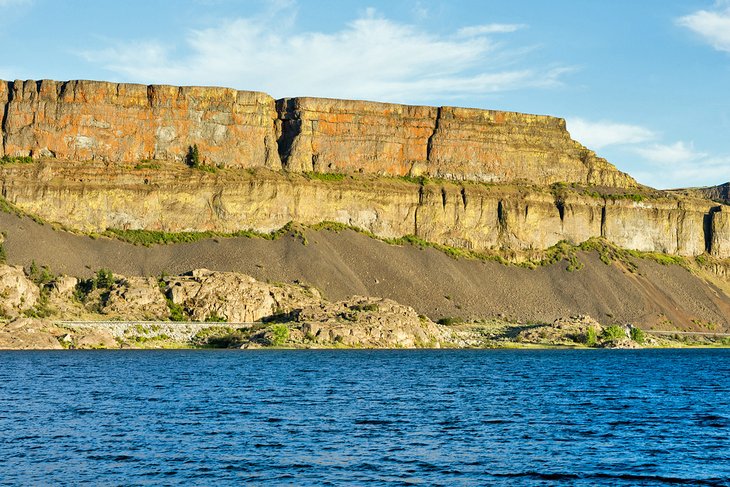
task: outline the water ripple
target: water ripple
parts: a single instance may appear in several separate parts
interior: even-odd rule
[[[107,485],[236,485],[242,484],[299,485],[599,485],[730,485],[730,350],[558,351],[515,351],[249,351],[1,352],[0,361],[0,485],[100,484]]]

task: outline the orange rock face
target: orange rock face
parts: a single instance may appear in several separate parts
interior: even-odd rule
[[[317,98],[294,98],[275,101],[266,94],[218,88],[123,84],[87,81],[46,81],[0,82],[0,105],[4,107],[2,155],[53,157],[61,159],[135,163],[144,159],[183,160],[189,147],[197,144],[204,164],[230,167],[282,169],[295,172],[366,173],[399,176],[428,176],[456,180],[491,182],[526,182],[536,184],[562,182],[621,187],[636,186],[636,181],[570,138],[562,118],[485,110],[444,107],[440,108]]]
[[[28,155],[76,160],[100,160],[112,162],[137,162],[144,159],[183,160],[190,146],[197,144],[205,164],[241,167],[265,166],[273,169],[280,168],[276,147],[274,123],[276,116],[274,99],[262,93],[237,91],[232,89],[125,84],[88,81],[57,82],[45,80],[5,83],[0,83],[0,101],[7,105],[3,129],[4,153],[13,156]]]

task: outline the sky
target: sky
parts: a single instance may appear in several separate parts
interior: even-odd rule
[[[658,188],[712,185],[730,181],[730,0],[473,0],[453,1],[429,0],[125,0],[0,0],[0,79],[90,79],[151,84],[208,85],[266,92],[275,97],[316,96],[416,104],[463,106],[553,115],[566,119],[570,135],[643,183]]]

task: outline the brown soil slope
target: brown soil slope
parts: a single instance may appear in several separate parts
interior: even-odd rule
[[[173,274],[197,268],[242,272],[260,280],[279,281],[301,281],[318,287],[328,299],[341,299],[356,294],[391,298],[435,319],[446,317],[482,318],[503,315],[509,318],[543,322],[578,313],[590,314],[603,323],[630,322],[648,328],[723,331],[730,330],[730,297],[679,266],[664,266],[648,261],[639,261],[639,273],[630,273],[617,264],[606,265],[593,253],[583,253],[579,256],[586,266],[579,271],[567,272],[565,262],[532,270],[495,263],[452,258],[438,251],[410,246],[393,246],[354,232],[307,232],[307,245],[293,235],[272,241],[254,238],[228,238],[146,248],[104,238],[93,239],[60,231],[11,214],[0,213],[0,229],[6,233],[5,245],[9,263],[28,265],[33,261],[40,265],[47,265],[56,273],[85,276],[102,267],[127,275],[158,275],[162,272]]]

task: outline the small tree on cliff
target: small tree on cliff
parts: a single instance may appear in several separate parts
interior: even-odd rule
[[[200,165],[200,161],[199,150],[197,144],[192,145],[194,146],[189,146],[188,151],[185,158],[185,161],[187,165],[193,168],[198,168]]]

